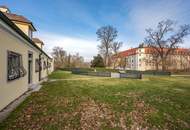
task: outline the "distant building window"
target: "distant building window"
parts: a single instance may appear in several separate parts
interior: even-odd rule
[[[22,56],[20,54],[10,51],[8,51],[8,62],[7,73],[8,71],[7,75],[8,73],[7,79],[8,77],[8,81],[13,80],[18,78],[23,77],[26,75],[26,71],[23,66],[22,60]]]

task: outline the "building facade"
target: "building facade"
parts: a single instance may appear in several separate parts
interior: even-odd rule
[[[43,46],[43,42],[37,38],[33,38],[33,32],[36,30],[31,21],[24,17],[16,14],[12,14],[8,8],[4,6],[0,6],[0,64],[0,111],[4,108],[35,85],[43,81],[53,70],[53,59],[49,56],[42,50]]]
[[[117,56],[114,56],[113,59],[117,59],[116,68],[120,69],[133,70],[141,71],[152,70],[161,70],[162,65],[161,64],[158,57],[156,57],[156,54],[153,48],[147,47],[143,47],[141,48],[134,48],[126,50],[118,53]],[[180,48],[176,49],[168,56],[168,57],[166,61],[167,65],[167,70],[185,70],[190,68],[190,53],[188,49]],[[124,63],[122,63],[124,67],[121,67],[121,61],[122,59]]]

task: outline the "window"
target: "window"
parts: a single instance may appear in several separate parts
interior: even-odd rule
[[[26,71],[23,66],[22,60],[22,56],[20,54],[10,51],[8,51],[8,60],[7,75],[8,73],[7,77],[8,81],[13,80],[18,78],[23,77],[26,75]]]
[[[49,64],[48,60],[47,59],[46,67],[48,70]]]
[[[43,66],[44,71],[47,67],[46,62],[47,61],[44,61]]]
[[[29,28],[28,33],[29,38],[32,38],[32,30],[30,29]]]
[[[39,59],[36,59],[35,62],[35,72],[39,72],[40,70],[40,64]]]
[[[51,63],[49,61],[48,66],[48,68],[51,68]]]

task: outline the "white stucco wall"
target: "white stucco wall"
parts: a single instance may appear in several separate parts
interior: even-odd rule
[[[32,79],[32,84],[36,84],[39,83],[39,72],[35,72],[35,59],[39,59],[40,51],[29,43],[17,33],[13,30],[5,23],[1,20],[0,21],[0,111],[10,103],[27,91],[29,87],[28,80],[28,52],[32,52],[33,56],[33,60]],[[23,77],[21,77],[17,79],[9,81],[7,79],[7,61],[8,63],[7,55],[8,51],[12,51],[18,53],[22,55],[23,66],[27,72],[27,74]],[[41,76],[45,77],[47,76],[47,72],[46,74],[44,69]]]

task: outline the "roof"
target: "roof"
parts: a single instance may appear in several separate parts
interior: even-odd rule
[[[38,38],[32,38],[32,41],[36,43],[42,43],[44,45],[43,41]]]
[[[117,55],[113,55],[113,57],[124,57],[137,54],[139,52],[135,51],[139,48],[131,48],[133,49],[129,49],[124,51],[119,52]],[[173,53],[176,54],[174,53],[180,54],[185,53],[189,53],[189,49],[183,48],[176,48]],[[154,48],[150,47],[140,47],[145,49],[145,53],[147,54],[154,53],[155,52]],[[167,51],[168,49],[169,48],[164,48],[164,51]]]
[[[177,48],[173,49],[173,52],[171,53],[189,53],[189,49],[185,48]],[[145,53],[154,53],[156,50],[154,48],[150,47],[145,47]],[[167,52],[169,48],[163,48],[163,51],[166,52]],[[159,48],[158,48],[159,50],[161,49]]]
[[[136,54],[137,52],[136,53],[137,48],[131,48],[133,49],[129,49],[124,51],[119,52],[117,56],[122,57]]]
[[[30,39],[27,35],[14,24],[5,14],[0,11],[0,19],[2,20],[16,32],[23,38],[27,41],[33,46],[37,49],[42,53],[46,55],[48,58],[53,59],[48,55],[40,48]]]
[[[4,11],[4,13],[9,19],[13,21],[26,23],[31,25],[34,30],[35,32],[36,30],[34,26],[33,26],[32,22],[25,17],[24,16],[11,13],[5,13]]]

